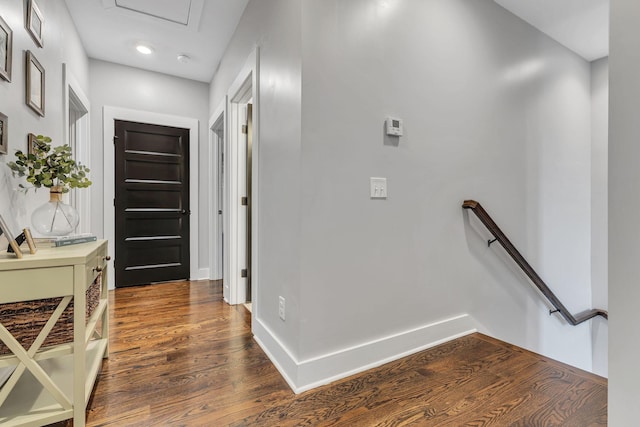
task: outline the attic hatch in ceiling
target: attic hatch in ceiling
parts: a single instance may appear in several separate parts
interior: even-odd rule
[[[104,8],[113,10],[130,17],[171,25],[175,27],[197,31],[200,23],[205,0],[102,0]]]

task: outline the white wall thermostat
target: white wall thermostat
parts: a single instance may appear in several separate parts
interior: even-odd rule
[[[386,131],[387,135],[394,136],[403,136],[403,123],[402,119],[390,117],[386,118]]]

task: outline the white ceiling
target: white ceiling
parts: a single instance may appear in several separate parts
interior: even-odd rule
[[[65,0],[89,57],[205,82],[210,82],[228,43],[249,0]],[[588,60],[591,61],[608,55],[609,11],[609,0],[494,0],[500,5]],[[134,49],[138,42],[146,42],[154,48],[155,52],[148,56],[141,55]],[[182,54],[191,58],[187,63],[179,62],[176,57]]]
[[[609,0],[494,0],[499,4],[560,43],[589,61],[608,56],[609,34]]]
[[[89,57],[209,83],[249,0],[65,0]],[[134,48],[138,42],[144,42],[154,49],[154,54],[145,56],[138,53]],[[182,54],[191,58],[187,63],[179,62],[176,57]]]

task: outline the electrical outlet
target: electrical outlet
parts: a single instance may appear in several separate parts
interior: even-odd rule
[[[279,316],[284,322],[285,318],[285,298],[281,296],[279,296]]]

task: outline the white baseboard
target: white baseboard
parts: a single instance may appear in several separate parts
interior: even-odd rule
[[[252,318],[252,330],[255,340],[283,377],[292,390],[296,393],[299,393],[295,380],[297,369],[297,362],[293,356],[280,340],[259,320],[254,315]]]
[[[198,272],[198,276],[197,280],[205,280],[210,278],[210,269],[208,268],[200,268]]]
[[[264,323],[255,318],[253,324],[253,333],[257,342],[271,360],[295,393],[300,393],[367,370],[471,333],[477,332],[479,326],[471,316],[464,314],[368,342],[333,352],[300,361],[289,351]]]

